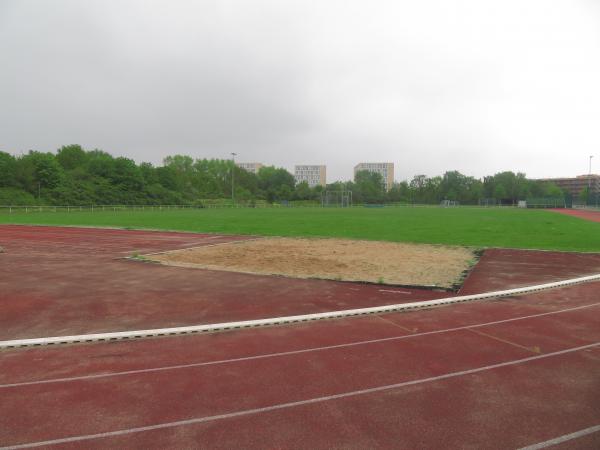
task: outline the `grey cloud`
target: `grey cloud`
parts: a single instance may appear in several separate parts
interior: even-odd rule
[[[351,177],[353,164],[363,160],[394,161],[398,180],[420,173],[432,175],[455,169],[478,176],[502,170],[522,170],[535,177],[585,173],[588,154],[598,154],[600,137],[596,131],[600,116],[600,12],[596,4],[586,1],[425,1],[421,2],[353,1],[66,1],[4,0],[0,5],[0,104],[0,150],[16,153],[30,149],[53,150],[62,144],[75,143],[157,163],[167,154],[186,153],[198,157],[226,157],[234,150],[242,160],[293,167],[297,163],[327,163],[329,180]]]

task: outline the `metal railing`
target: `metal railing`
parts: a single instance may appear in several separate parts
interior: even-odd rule
[[[62,212],[108,212],[131,211],[162,211],[185,210],[246,208],[247,209],[258,208],[262,209],[279,208],[322,208],[321,204],[308,204],[304,202],[297,202],[291,201],[286,204],[261,202],[251,203],[213,203],[209,202],[198,204],[168,205],[0,205],[0,214],[31,213],[53,212],[57,213]],[[438,204],[412,203],[396,202],[398,203],[381,203],[376,206],[390,208],[436,208],[445,207]],[[517,208],[517,205],[498,205],[488,206],[461,204],[451,208],[459,208],[478,209],[482,208],[507,209]],[[355,203],[349,208],[363,208],[367,206],[375,206],[363,203]],[[325,209],[336,209],[336,207],[325,207]]]
[[[162,211],[185,210],[216,209],[245,208],[281,208],[282,204],[273,204],[263,203],[249,204],[235,203],[237,204],[205,203],[207,204],[185,205],[0,205],[0,213],[6,213],[10,214],[17,213],[32,213],[53,212],[57,213],[62,212],[96,212],[139,211]],[[290,207],[306,207],[310,205],[297,205],[289,204]]]

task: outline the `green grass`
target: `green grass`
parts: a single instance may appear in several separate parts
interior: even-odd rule
[[[318,208],[223,209],[154,211],[26,213],[0,214],[0,223],[62,225],[101,226],[174,230],[217,233],[292,236],[315,236],[472,246],[477,247],[498,247],[582,251],[600,251],[600,224],[541,210],[418,207],[393,208],[382,208],[322,209]]]

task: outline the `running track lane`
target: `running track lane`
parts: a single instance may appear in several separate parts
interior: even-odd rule
[[[123,260],[134,252],[145,252],[225,242],[243,237],[164,232],[83,228],[18,226],[0,225],[0,244],[6,251],[0,255],[0,340],[193,325],[330,311],[447,297],[450,293],[419,289],[399,288],[318,280],[304,280],[163,266]],[[566,279],[588,274],[600,273],[600,254],[592,254],[489,249],[476,266],[461,290],[462,294],[485,292]]]
[[[6,251],[0,254],[0,340],[60,335],[205,324],[319,312],[447,297],[447,292],[320,280],[299,279],[165,266],[122,259],[136,252],[142,253],[227,242],[251,237],[145,231],[0,225],[0,244]]]
[[[22,386],[0,389],[3,430],[11,430],[8,436],[0,434],[0,441],[8,445],[124,430],[124,434],[99,436],[90,440],[60,443],[67,448],[135,447],[146,448],[199,446],[213,447],[295,447],[318,448],[340,446],[352,448],[379,447],[488,447],[507,448],[533,444],[594,426],[600,419],[600,389],[597,376],[600,371],[600,331],[597,305],[562,312],[552,303],[547,309],[548,314],[468,330],[463,329],[349,347],[161,372],[140,373],[110,378]],[[447,314],[450,309],[465,308],[478,312],[474,305],[457,305],[452,308],[382,316],[386,321],[374,317],[316,324],[325,332],[327,323],[337,332],[336,322],[355,324],[370,320],[376,335],[383,335],[381,328],[401,336],[404,317]],[[507,312],[529,300],[529,296],[489,304],[497,308],[500,303]],[[513,337],[534,336],[543,353],[538,353]],[[111,344],[48,349],[54,352],[80,348],[95,348],[107,352]],[[43,350],[3,352],[9,362],[12,355],[42,354]],[[184,338],[141,341],[147,344],[182,342]],[[186,338],[200,345],[210,335]],[[592,433],[580,441],[597,442],[598,436]],[[140,427],[165,424],[165,428],[135,430]],[[244,333],[227,333],[221,335],[243,339]],[[225,358],[235,346],[225,346],[222,351]],[[111,348],[130,346],[137,343],[119,343]],[[189,423],[180,420],[211,418]],[[548,345],[554,345],[552,351],[543,352]],[[309,330],[313,324],[301,326]]]
[[[600,222],[600,211],[587,210],[569,209],[552,209],[552,211],[563,214],[579,218],[590,221],[596,222]]]
[[[243,357],[256,354],[291,351],[314,347],[322,347],[381,338],[393,338],[405,334],[429,332],[495,322],[563,311],[597,304],[600,282],[568,287],[530,295],[526,297],[460,304],[429,310],[426,315],[415,312],[358,317],[350,319],[314,322],[309,324],[280,327],[259,328],[246,330],[242,333],[225,332],[204,335],[202,340],[196,340],[189,336],[114,342],[108,346],[98,345],[82,345],[30,348],[26,351],[0,352],[0,384],[18,381],[26,381],[77,375],[81,373],[100,373],[111,367],[111,371],[136,369],[146,367],[150,364],[157,366],[179,365],[193,362]],[[534,341],[534,345],[541,346],[540,342]],[[35,365],[30,364],[32,359],[36,361]],[[577,345],[579,341],[568,342]],[[521,328],[521,335],[526,331]]]

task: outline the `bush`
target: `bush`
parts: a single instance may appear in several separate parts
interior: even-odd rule
[[[4,187],[0,187],[0,205],[4,206],[33,205],[38,205],[41,203],[34,196],[27,192],[21,189],[16,188]]]

